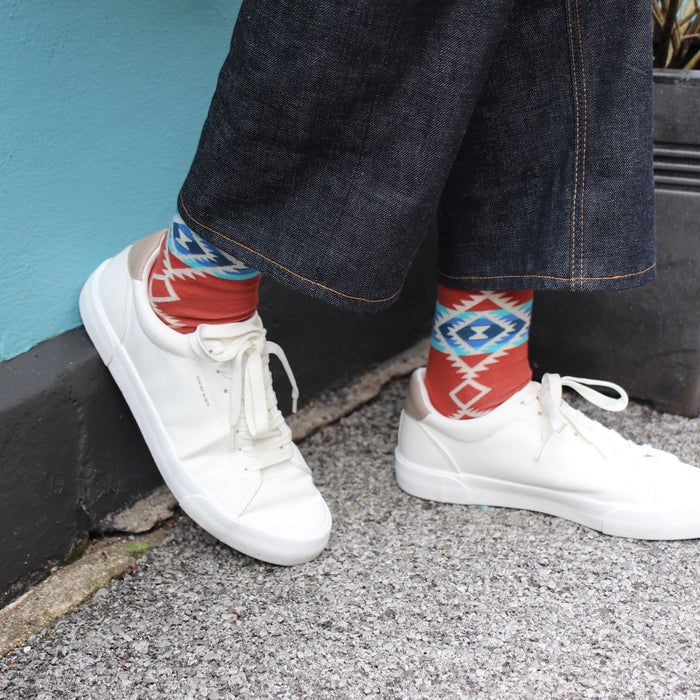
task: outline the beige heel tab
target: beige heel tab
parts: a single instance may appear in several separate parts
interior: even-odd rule
[[[410,380],[408,391],[405,400],[403,409],[405,413],[416,421],[420,421],[428,415],[430,411],[424,400],[422,393],[422,377],[425,370],[418,370],[413,373]]]
[[[167,229],[163,229],[141,239],[132,245],[128,254],[128,267],[130,275],[134,280],[142,280],[144,275],[147,264],[160,245],[162,238],[167,233]]]

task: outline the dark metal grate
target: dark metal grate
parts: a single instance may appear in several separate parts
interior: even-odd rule
[[[700,147],[686,144],[682,145],[657,143],[654,146],[654,180],[656,189],[683,191],[695,193],[700,193]]]

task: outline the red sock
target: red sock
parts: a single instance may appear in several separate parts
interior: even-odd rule
[[[164,323],[181,333],[191,333],[201,324],[222,324],[242,321],[251,317],[256,311],[258,300],[259,273],[210,245],[187,228],[177,216],[167,235],[163,238],[158,255],[149,277],[149,293],[153,309]]]
[[[528,342],[533,290],[499,292],[491,291],[467,291],[439,285],[430,353],[425,378],[426,387],[433,406],[442,414],[457,419],[473,418],[483,415],[509,398],[530,381],[532,375],[528,360]]]

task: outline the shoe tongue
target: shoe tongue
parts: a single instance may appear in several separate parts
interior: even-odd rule
[[[236,359],[248,350],[254,348],[262,355],[265,351],[265,330],[259,318],[254,317],[246,321],[228,324],[200,324],[197,328],[189,337],[190,344],[197,354],[218,361],[223,362]]]

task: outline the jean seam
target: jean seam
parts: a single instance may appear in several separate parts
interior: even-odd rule
[[[214,229],[199,221],[190,213],[185,204],[181,193],[179,199],[179,204],[182,208],[180,214],[187,218],[197,225],[210,232],[256,255],[279,268],[289,274],[305,282],[347,299],[376,304],[389,302],[399,294],[400,289],[387,297],[379,299],[370,299],[359,296],[347,294],[304,276],[296,272],[249,246],[226,235],[221,232]]]
[[[588,120],[587,83],[580,17],[580,0],[575,0],[576,4],[576,14],[582,85],[583,95],[583,137],[582,170],[580,214],[580,262],[579,275],[581,280],[580,285],[580,290],[583,291],[584,255],[585,249],[585,197],[587,145],[588,131],[587,133]]]
[[[564,277],[549,275],[534,274],[510,275],[476,276],[458,276],[445,273],[439,270],[439,274],[449,279],[462,280],[486,280],[509,279],[546,279],[558,281],[564,281],[573,283],[587,281],[602,281],[628,278],[641,275],[650,271],[656,267],[656,262],[646,268],[635,272],[608,276]]]
[[[571,208],[571,241],[570,264],[570,275],[569,279],[572,283],[572,288],[576,286],[573,283],[575,279],[577,242],[577,222],[578,194],[580,159],[580,112],[578,92],[578,81],[571,9],[571,0],[565,0],[567,21],[567,30],[569,41],[570,60],[575,116],[575,130],[576,134],[575,143],[574,176],[574,189]]]

